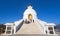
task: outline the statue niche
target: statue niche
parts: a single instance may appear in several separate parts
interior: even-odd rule
[[[28,19],[32,21],[32,14],[29,14],[28,17]]]

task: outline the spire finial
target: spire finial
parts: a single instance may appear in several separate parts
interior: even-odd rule
[[[31,3],[29,3],[28,8],[28,9],[32,9],[32,7]]]
[[[28,9],[32,9],[32,6],[30,5],[29,4]]]

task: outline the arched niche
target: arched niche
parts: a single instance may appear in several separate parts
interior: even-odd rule
[[[29,20],[32,20],[33,17],[32,14],[29,14],[28,17]]]

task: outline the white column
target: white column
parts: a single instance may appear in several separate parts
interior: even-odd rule
[[[6,26],[5,35],[7,31],[7,24]]]
[[[14,25],[14,35],[16,32],[16,27]]]
[[[53,32],[55,35],[54,25],[53,27]]]
[[[11,35],[12,33],[12,29],[13,27],[11,25]]]
[[[43,26],[43,31],[45,35],[46,33],[46,28],[47,27]]]
[[[50,34],[48,29],[48,25],[47,28],[47,34]]]

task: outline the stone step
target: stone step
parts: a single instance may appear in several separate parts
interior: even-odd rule
[[[44,34],[14,34],[12,35],[0,35],[3,36],[59,36],[57,35],[50,35],[46,34],[48,35]]]

